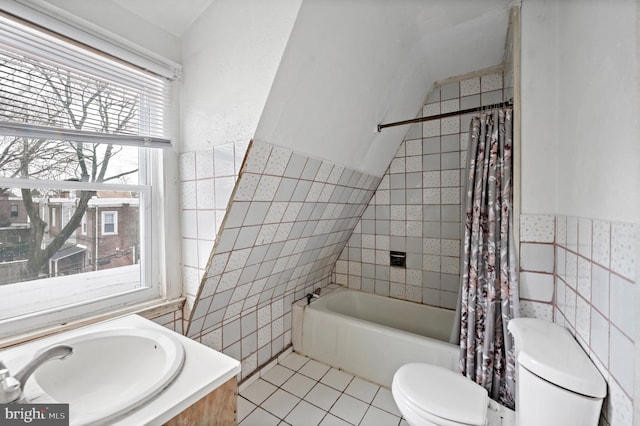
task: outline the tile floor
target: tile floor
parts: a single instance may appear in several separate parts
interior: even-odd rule
[[[241,385],[238,400],[238,418],[239,426],[267,426],[271,425],[312,426],[340,426],[357,425],[370,426],[409,425],[402,418],[395,404],[390,390],[298,354],[292,353],[281,357],[276,365],[259,373],[260,377],[249,384]]]

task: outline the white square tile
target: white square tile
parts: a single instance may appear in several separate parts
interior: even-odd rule
[[[210,208],[222,209],[226,209],[230,199],[236,182],[234,177],[223,177],[221,178],[217,178],[213,180],[215,187],[215,194],[214,203],[212,203]],[[208,208],[206,207],[200,207],[201,201],[201,197],[199,192],[198,197],[198,206],[201,208]],[[200,181],[198,181],[198,189],[200,192]]]
[[[260,179],[257,188],[253,197],[253,201],[270,201],[274,200],[277,191],[281,181],[281,177],[263,175]]]
[[[292,151],[284,148],[278,147],[273,147],[269,158],[264,170],[265,175],[266,174],[278,176],[283,176],[292,153]]]
[[[391,414],[385,411],[379,409],[373,406],[370,406],[362,420],[361,424],[369,426],[383,426],[398,425],[400,422],[400,417]]]
[[[250,414],[257,406],[243,397],[239,396],[237,402],[237,419],[239,423]]]
[[[261,408],[280,418],[285,418],[291,411],[301,400],[297,397],[281,389],[278,389],[261,404]]]
[[[355,376],[350,375],[332,367],[322,378],[320,382],[324,384],[340,391],[344,391],[344,390]]]
[[[361,401],[346,394],[342,394],[331,408],[330,413],[354,425],[360,424],[361,421],[368,408],[368,404]]]
[[[609,362],[609,323],[602,315],[592,308],[591,315],[591,326],[590,347],[597,356],[599,360],[605,368],[608,368]]]
[[[328,179],[330,175],[334,165],[331,162],[327,161],[323,161],[320,165],[320,166],[315,176],[315,180],[321,182],[326,182]]]
[[[197,231],[197,211],[182,211],[182,238],[197,238],[198,234]]]
[[[640,231],[640,225],[629,223],[613,223],[611,226],[611,269],[628,279],[635,280],[635,263],[636,259],[640,254],[637,242]]]
[[[312,359],[308,362],[298,371],[306,376],[313,378],[311,379],[320,380],[327,372],[331,367],[328,366]]]
[[[197,209],[196,194],[197,194],[195,181],[187,181],[181,183],[180,187],[181,191],[181,205],[182,209]]]
[[[365,402],[370,404],[373,400],[380,388],[381,387],[368,381],[362,379],[358,377],[355,377],[348,386],[344,392],[352,396]]]
[[[287,368],[283,367],[279,365],[276,365],[271,368],[265,373],[260,375],[263,379],[277,386],[280,386],[286,382],[290,377],[294,375],[293,371]]]
[[[186,266],[198,267],[198,240],[192,239],[182,239],[182,243],[183,261]]]
[[[523,243],[521,246],[521,268],[529,271],[554,273],[554,246],[550,244],[535,244]]]
[[[205,150],[196,152],[196,175],[197,179],[212,178],[214,170],[213,159],[213,149],[208,149],[210,150]]]
[[[296,373],[288,379],[281,387],[285,390],[303,399],[316,384],[317,382],[310,378],[299,373]]]
[[[583,296],[587,300],[591,300],[591,262],[580,256],[578,258],[578,278],[577,285],[578,293]]]
[[[259,407],[258,407],[241,422],[240,421],[239,426],[274,426],[279,424],[281,420],[276,417]]]
[[[372,405],[386,411],[399,417],[401,416],[401,414],[397,407],[390,390],[386,388],[381,387],[375,396],[372,402]]]
[[[205,240],[215,240],[216,234],[216,223],[215,212],[210,210],[197,210],[197,238]],[[191,218],[187,218],[187,220],[192,220]]]
[[[234,200],[239,201],[252,201],[255,192],[257,187],[260,180],[260,175],[244,172],[240,177],[237,184],[238,187],[235,193]]]
[[[611,227],[609,222],[598,220],[593,221],[592,255],[593,261],[607,268],[610,266]]]
[[[250,148],[248,153],[248,157],[246,163],[246,171],[252,173],[263,173],[264,170],[272,150],[272,146],[264,143],[257,143],[254,141]]]
[[[243,226],[261,225],[265,222],[265,218],[270,207],[270,203],[266,202],[255,202],[255,201],[251,203],[243,222]]]
[[[522,317],[529,318],[535,318],[551,322],[553,322],[553,305],[545,303],[529,301],[520,301],[520,313]]]
[[[337,417],[330,414],[327,414],[320,424],[319,426],[350,426],[350,424],[341,419],[337,418]]]
[[[609,390],[609,394],[607,400],[608,405],[607,409],[610,426],[624,426],[633,424],[633,401],[624,393],[622,389],[615,381],[611,380],[608,384]]]
[[[610,344],[610,373],[618,382],[625,391],[630,395],[634,395],[634,345],[631,340],[614,327],[611,327]]]
[[[554,242],[554,231],[555,219],[553,215],[523,215],[520,216],[520,234],[521,232],[520,241],[523,242],[547,242],[551,243]]]
[[[609,298],[610,290],[609,281],[610,273],[606,270],[597,265],[593,265],[592,270],[592,297],[591,302],[602,314],[608,317],[609,313]]]
[[[290,413],[284,420],[291,425],[318,425],[320,422],[327,413],[323,410],[314,406],[305,401],[301,401]]]
[[[252,384],[241,392],[242,396],[254,404],[259,405],[263,402],[276,391],[277,387],[270,383],[262,379],[258,379]]]
[[[294,371],[297,371],[309,361],[309,358],[300,355],[296,353],[292,353],[278,362],[281,363],[280,364]]]
[[[611,309],[610,320],[630,337],[635,337],[635,298],[634,294],[636,285],[612,273],[610,276],[610,305]]]
[[[198,240],[198,268],[204,271],[206,267],[213,249],[214,241],[210,240]]]
[[[591,259],[592,237],[592,223],[590,219],[580,218],[578,220],[578,252],[587,259]]]
[[[195,163],[196,152],[186,152],[179,155],[179,173],[181,181],[192,180],[196,179],[196,161]]]
[[[340,392],[321,383],[317,383],[305,397],[304,399],[309,402],[325,410],[329,410],[337,400],[341,394]]]
[[[562,246],[566,246],[566,239],[567,233],[566,229],[567,225],[567,216],[556,216],[556,242]]]
[[[460,96],[467,96],[480,93],[481,91],[480,77],[474,77],[460,81]]]
[[[577,297],[576,314],[576,331],[585,341],[589,340],[590,333],[590,329],[591,307],[582,297]]]
[[[578,219],[575,217],[567,217],[567,235],[566,248],[572,251],[577,252],[578,246]]]
[[[482,76],[481,77],[481,91],[484,92],[498,90],[503,88],[502,74],[498,73],[494,73]]]
[[[520,296],[525,299],[550,303],[553,299],[554,285],[554,279],[552,274],[546,274],[527,272],[521,272],[520,277]]]

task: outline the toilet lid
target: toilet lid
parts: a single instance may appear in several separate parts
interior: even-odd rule
[[[487,392],[484,388],[460,374],[436,365],[417,363],[403,365],[395,374],[393,379],[395,388],[402,396],[405,401],[420,410],[425,411],[435,416],[455,422],[471,425],[484,425],[486,421],[488,398]]]

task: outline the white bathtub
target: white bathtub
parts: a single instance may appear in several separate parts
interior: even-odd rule
[[[314,301],[304,309],[302,327],[301,352],[312,358],[390,388],[393,375],[400,366],[410,362],[422,362],[436,364],[452,370],[458,371],[459,347],[448,342],[455,312],[447,310],[347,289],[338,289]]]

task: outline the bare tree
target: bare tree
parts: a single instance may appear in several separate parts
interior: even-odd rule
[[[78,130],[91,130],[103,133],[126,133],[137,127],[138,101],[136,93],[119,88],[112,84],[75,75],[68,71],[25,60],[0,56],[0,67],[2,104],[0,115],[14,121],[70,128]],[[110,144],[93,144],[73,141],[24,138],[5,138],[0,145],[0,168],[4,177],[58,180],[77,180],[83,182],[107,182],[137,172],[137,168],[115,172],[110,171],[110,162],[120,152],[121,148]],[[75,210],[61,231],[43,246],[45,232],[48,225],[41,216],[38,204],[30,189],[22,188],[21,194],[31,225],[30,230],[29,255],[23,274],[23,280],[36,279],[49,260],[65,243],[80,225],[91,198],[95,195],[95,191],[80,191]],[[28,108],[24,107],[24,101],[29,102]]]

